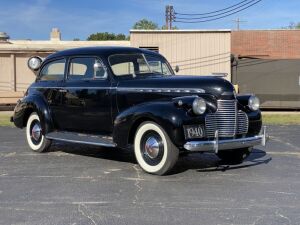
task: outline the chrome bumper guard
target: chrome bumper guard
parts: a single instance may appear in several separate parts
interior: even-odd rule
[[[219,140],[218,129],[215,133],[215,137],[213,141],[191,141],[184,144],[184,148],[189,151],[209,152],[213,152],[218,153],[218,151],[223,150],[227,150],[241,148],[250,147],[254,146],[259,145],[265,146],[269,138],[266,131],[266,126],[264,126],[261,134],[253,137],[249,137],[236,139],[224,140]]]

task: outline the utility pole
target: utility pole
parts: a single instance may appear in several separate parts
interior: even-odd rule
[[[167,5],[166,8],[165,12],[166,24],[166,28],[167,30],[171,30],[172,28],[172,23],[174,19],[174,15],[175,13],[174,9],[172,5]]]
[[[244,23],[248,21],[241,21],[240,18],[238,18],[235,20],[232,21],[235,22],[237,27],[237,31],[241,30],[240,29],[240,23]]]
[[[171,6],[167,5],[165,11],[166,25],[166,30],[169,30],[169,7]]]
[[[170,22],[169,27],[171,31],[172,29],[172,24],[174,17],[174,11],[173,6],[170,6],[169,11],[169,24]]]

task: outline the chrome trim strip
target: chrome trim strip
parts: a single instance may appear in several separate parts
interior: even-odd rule
[[[65,86],[67,87],[59,86],[50,86],[52,87],[46,86],[40,86],[38,87],[31,87],[29,88],[38,89],[97,89],[102,90],[107,89],[111,90],[115,89],[119,91],[134,92],[148,92],[167,93],[205,93],[205,90],[201,89],[197,89],[179,88],[143,88],[123,87],[71,87]]]
[[[74,143],[85,144],[98,146],[111,147],[116,147],[116,144],[114,143],[111,144],[98,142],[91,142],[85,141],[75,140],[62,138],[56,137],[47,136],[46,134],[46,138],[53,140],[60,141],[68,142],[70,143]]]
[[[215,139],[216,140],[208,141],[191,141],[184,144],[184,148],[189,151],[211,152],[215,152],[222,150],[226,150],[242,148],[256,146],[256,145],[260,145],[265,146],[267,141],[268,141],[268,136],[266,131],[266,127],[264,125],[263,129],[262,134],[257,136],[244,138],[234,139],[219,140],[217,133]]]
[[[205,93],[205,90],[201,89],[197,89],[181,88],[141,88],[123,87],[119,87],[116,89],[120,91],[133,92],[154,92],[171,93]]]
[[[29,88],[38,89],[101,89],[99,90],[108,89],[117,89],[114,87],[81,87],[83,86],[79,87],[70,87],[64,86],[66,87],[61,86],[57,86],[49,87],[47,86],[43,87],[45,86],[41,86],[39,87],[31,87]]]

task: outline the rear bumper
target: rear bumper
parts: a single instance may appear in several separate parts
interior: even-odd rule
[[[215,135],[215,139],[211,141],[191,141],[184,144],[184,148],[189,151],[210,152],[214,152],[216,153],[221,150],[226,150],[242,148],[250,147],[254,146],[259,145],[265,146],[267,141],[268,141],[268,136],[266,131],[266,127],[264,126],[261,134],[253,137],[249,137],[236,139],[224,140],[219,140],[218,135],[218,131],[216,131]]]

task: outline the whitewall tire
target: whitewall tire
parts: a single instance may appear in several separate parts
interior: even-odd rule
[[[36,152],[43,152],[47,150],[50,146],[51,144],[51,140],[46,139],[44,135],[42,133],[41,123],[39,117],[37,113],[33,112],[29,117],[27,121],[26,132],[26,136],[28,144],[31,150],[35,151]]]
[[[179,151],[177,147],[173,144],[168,135],[161,126],[153,122],[148,121],[142,123],[138,128],[135,135],[134,144],[134,150],[136,159],[141,168],[145,171],[152,174],[163,175],[169,172],[174,166],[178,159]]]

